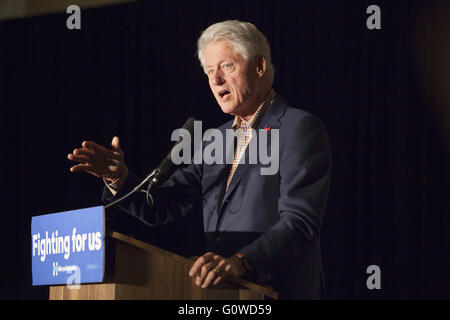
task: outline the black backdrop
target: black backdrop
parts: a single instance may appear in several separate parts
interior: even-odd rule
[[[82,8],[82,30],[70,31],[66,28],[67,15],[63,13],[25,19],[0,22],[0,38],[1,242],[0,297],[14,299],[47,298],[48,288],[31,286],[30,253],[30,217],[36,215],[98,205],[102,188],[102,182],[86,174],[71,174],[66,156],[86,138],[108,146],[114,134],[120,137],[128,165],[141,175],[151,170],[168,151],[171,131],[192,115],[202,120],[204,129],[219,125],[230,118],[221,112],[212,95],[195,55],[195,44],[200,32],[211,23],[232,18],[254,22],[271,42],[276,74],[274,88],[292,105],[311,111],[322,119],[329,132],[333,154],[333,178],[329,203],[322,231],[322,247],[329,299],[347,299],[450,298],[450,243],[448,194],[449,160],[439,116],[429,106],[425,97],[416,57],[413,31],[419,18],[431,7],[430,1],[235,1],[219,2],[205,1],[144,1],[88,10]],[[191,254],[181,239],[187,235],[193,244],[198,230],[192,222],[187,229],[179,226],[150,232],[144,229],[123,232],[136,233],[169,248]],[[378,3],[382,12],[382,30],[371,31],[366,28],[366,7]],[[366,286],[366,267],[373,264],[380,265],[382,289],[369,291]],[[133,225],[133,220],[122,225]]]

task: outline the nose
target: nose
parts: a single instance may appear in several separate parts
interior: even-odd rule
[[[222,85],[225,81],[224,77],[223,76],[221,73],[220,69],[215,71],[211,78],[213,84],[217,86],[218,86]]]

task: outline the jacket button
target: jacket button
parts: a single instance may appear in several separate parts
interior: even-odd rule
[[[222,241],[220,237],[217,237],[215,240],[216,244],[220,244],[221,242]]]

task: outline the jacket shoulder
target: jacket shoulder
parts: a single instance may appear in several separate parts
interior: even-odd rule
[[[295,126],[301,124],[303,128],[306,126],[308,127],[323,126],[322,122],[317,116],[310,112],[300,108],[293,107],[284,101],[285,100],[280,99],[280,103],[284,108],[284,112],[280,118],[281,123],[288,126]]]

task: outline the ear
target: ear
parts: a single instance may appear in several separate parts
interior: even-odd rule
[[[256,56],[255,60],[256,68],[256,72],[258,77],[260,78],[265,74],[266,70],[266,61],[264,57],[262,56]]]

